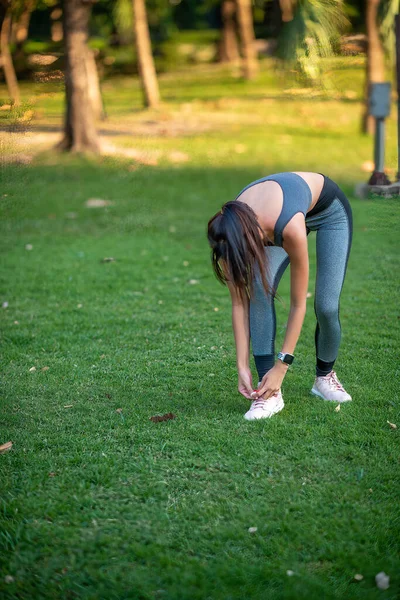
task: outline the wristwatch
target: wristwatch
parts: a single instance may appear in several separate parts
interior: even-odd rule
[[[292,354],[280,352],[277,354],[277,358],[287,365],[291,365],[292,364],[294,360],[294,356]]]

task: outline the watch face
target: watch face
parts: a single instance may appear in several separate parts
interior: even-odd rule
[[[278,358],[282,360],[283,363],[290,365],[292,364],[294,360],[294,356],[290,354],[286,353],[286,354],[281,352],[279,353],[278,354]]]

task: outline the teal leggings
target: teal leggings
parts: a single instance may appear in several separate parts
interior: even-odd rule
[[[316,376],[327,375],[332,369],[338,354],[341,337],[341,326],[339,316],[339,304],[352,241],[352,211],[348,200],[343,192],[337,187],[335,197],[329,206],[317,214],[306,218],[307,235],[310,231],[316,231],[316,246],[317,268],[314,306],[317,322],[315,334],[316,362]],[[273,295],[266,295],[259,276],[254,279],[254,293],[250,303],[250,334],[253,353],[260,381],[268,370],[272,368],[275,362],[276,317]],[[265,250],[269,266],[268,279],[273,290],[277,289],[280,280],[289,262],[289,258],[285,250],[278,246],[267,246]]]

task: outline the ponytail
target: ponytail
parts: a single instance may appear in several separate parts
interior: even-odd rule
[[[227,202],[217,214],[208,221],[208,240],[211,247],[211,261],[217,279],[223,284],[229,282],[237,288],[241,297],[250,297],[253,292],[253,282],[256,275],[260,276],[263,287],[267,294],[271,293],[266,274],[268,265],[266,259],[264,246],[261,235],[262,229],[252,208],[238,200]]]

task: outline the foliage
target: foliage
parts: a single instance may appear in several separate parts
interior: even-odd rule
[[[133,7],[132,0],[116,0],[113,6],[112,10],[112,14],[115,26],[121,40],[128,40],[132,41],[133,35]]]
[[[391,70],[394,68],[396,59],[395,50],[395,16],[399,11],[399,0],[385,0],[382,7],[383,11],[380,29],[381,37]]]
[[[284,60],[296,62],[301,72],[309,81],[321,83],[321,58],[334,55],[334,44],[339,36],[349,24],[344,12],[342,0],[299,0],[293,20],[284,24],[280,41],[279,50],[280,55]]]

